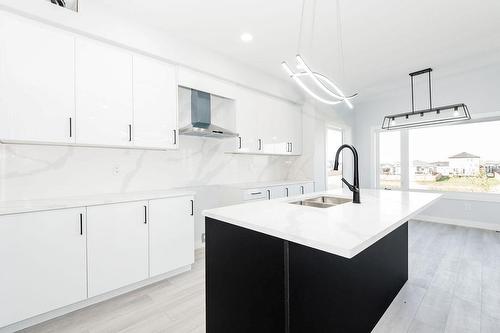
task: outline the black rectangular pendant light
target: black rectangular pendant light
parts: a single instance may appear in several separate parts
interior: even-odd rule
[[[391,130],[406,128],[436,125],[446,123],[459,122],[472,119],[467,107],[464,103],[437,107],[433,107],[432,104],[431,67],[417,72],[410,73],[411,81],[411,92],[412,110],[411,112],[388,115],[384,117],[382,129]],[[414,76],[428,74],[429,98],[429,109],[415,110],[414,95]]]

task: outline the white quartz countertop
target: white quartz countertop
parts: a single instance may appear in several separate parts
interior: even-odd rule
[[[282,186],[298,184],[313,183],[313,181],[311,180],[285,180],[281,181],[254,182],[246,183],[239,183],[223,185],[223,186],[241,189],[250,189],[264,187]]]
[[[117,203],[157,199],[163,198],[185,196],[190,195],[194,195],[195,191],[172,189],[174,190],[165,190],[138,192],[111,194],[104,194],[84,196],[79,196],[59,198],[28,200],[4,201],[0,201],[0,216],[3,215],[23,213],[41,211],[91,206]]]
[[[205,216],[317,249],[347,258],[352,258],[412,218],[439,198],[441,194],[367,189],[361,189],[361,204],[355,204],[351,202],[328,208],[319,208],[289,204],[302,198],[309,198],[323,195],[344,197],[352,199],[352,192],[340,189],[324,192],[320,192],[289,198],[253,202],[207,210],[203,212]]]

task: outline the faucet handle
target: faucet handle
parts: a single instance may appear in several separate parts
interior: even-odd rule
[[[350,191],[355,192],[359,192],[359,189],[347,182],[348,181],[344,178],[341,179],[344,184],[348,187]]]

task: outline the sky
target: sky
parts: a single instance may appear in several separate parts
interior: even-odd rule
[[[480,156],[482,161],[488,160],[500,161],[500,121],[494,121],[492,122],[486,122],[463,124],[458,125],[410,129],[409,136],[410,161],[419,160],[430,162],[441,161],[447,161],[448,157],[462,152],[466,152]],[[400,161],[399,131],[392,131],[388,132],[381,132],[380,143],[380,163],[392,163]]]

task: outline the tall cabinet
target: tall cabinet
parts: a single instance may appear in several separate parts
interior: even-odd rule
[[[5,13],[0,13],[0,141],[28,142],[33,141],[48,143],[75,143],[74,56],[74,38],[71,34],[60,31],[50,27]]]

